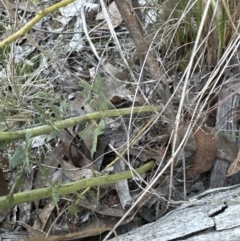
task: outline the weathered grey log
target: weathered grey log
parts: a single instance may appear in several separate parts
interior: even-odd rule
[[[224,73],[224,79],[222,88],[218,95],[218,101],[219,105],[217,109],[217,119],[216,128],[224,132],[229,140],[235,143],[240,146],[239,134],[240,134],[238,121],[236,121],[240,103],[240,97],[236,89],[239,84],[239,72],[240,74],[239,61],[240,51],[238,50],[234,55]],[[229,163],[227,163],[223,160],[217,158],[212,173],[210,183],[210,188],[226,186],[232,185],[240,183],[240,173],[235,174],[226,181],[225,175],[229,166]]]
[[[177,208],[155,222],[143,226],[123,235],[118,236],[118,240],[131,241],[129,240],[140,241],[165,241],[176,240],[195,241],[216,240],[221,241],[232,240],[240,240],[240,185],[236,185],[236,186],[212,189],[208,190],[201,194],[192,198]],[[117,239],[113,238],[112,241]]]

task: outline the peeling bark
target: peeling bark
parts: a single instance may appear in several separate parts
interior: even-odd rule
[[[240,213],[240,205],[238,196],[240,195],[240,185],[224,188],[220,188],[208,190],[201,194],[192,198],[187,202],[186,202],[176,209],[167,214],[155,222],[140,227],[126,234],[118,236],[119,241],[128,241],[132,240],[145,241],[163,241],[178,240],[191,241],[214,240],[222,241],[229,240],[239,240],[240,234],[240,221],[239,217]],[[115,238],[110,241],[116,240]]]

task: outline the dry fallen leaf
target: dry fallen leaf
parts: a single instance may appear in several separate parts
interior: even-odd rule
[[[38,216],[35,221],[32,228],[35,230],[44,230],[44,229],[46,226],[50,216],[55,208],[56,207],[52,200],[48,200],[47,204],[45,206],[40,212],[38,215]]]
[[[39,230],[35,229],[29,225],[25,223],[21,222],[18,221],[18,224],[24,227],[28,232],[30,237],[41,237],[43,240],[46,236],[47,235],[43,232]]]
[[[115,2],[112,2],[109,6],[108,8],[108,12],[111,22],[113,26],[113,28],[115,28],[119,26],[122,23],[122,19],[121,14],[120,14]],[[101,20],[105,19],[103,12],[102,11],[98,13],[96,17],[96,20]],[[102,26],[97,29],[102,29],[109,30],[108,24],[107,23]]]
[[[228,169],[227,174],[225,175],[230,176],[240,171],[240,152],[239,150],[237,158],[235,159],[233,163],[232,163]]]
[[[76,144],[75,146],[73,140],[75,139],[74,138],[71,134],[64,130],[61,130],[60,135],[61,145],[63,150],[66,157],[70,158],[70,159],[74,165],[74,166],[78,167],[82,167],[86,166],[94,170],[98,170],[96,166],[90,159],[89,151],[87,147],[83,141],[79,141],[79,148]]]
[[[96,175],[96,171],[94,172],[90,169],[80,169],[75,167],[69,163],[64,161],[65,160],[61,160],[61,166],[65,175],[71,180],[75,181],[81,179],[86,178],[90,178],[94,176],[95,173]]]
[[[205,172],[211,169],[213,165],[215,159],[217,155],[217,149],[215,140],[208,128],[204,127],[198,128],[200,127],[195,127],[193,130],[193,135],[195,139],[196,143],[196,151],[194,155],[194,162],[192,166],[187,170],[186,175],[187,178],[192,178],[196,177],[200,174]]]

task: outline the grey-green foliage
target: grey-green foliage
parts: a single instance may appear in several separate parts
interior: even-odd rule
[[[104,85],[104,79],[99,75],[97,75],[94,82],[91,85],[87,82],[83,80],[79,82],[80,86],[83,88],[83,92],[86,99],[85,100],[86,103],[90,104],[91,107],[97,110],[105,110],[109,109],[111,105],[110,104],[108,100],[106,99],[104,95],[106,92],[107,91]]]
[[[47,124],[47,125],[51,125],[56,131],[54,132],[55,136],[59,136],[58,135],[59,130],[54,126],[54,122],[57,121],[63,120],[64,117],[69,106],[69,105],[65,100],[61,100],[61,99],[60,95],[57,95],[51,90],[47,92],[39,92],[38,95],[41,100],[46,100],[46,102],[42,101],[41,102],[35,101],[33,104],[34,108],[37,112],[38,116],[37,117],[38,122],[44,125]]]
[[[66,101],[61,101],[60,96],[54,95],[53,91],[49,91],[47,92],[39,92],[38,95],[41,100],[45,100],[44,99],[48,100],[47,104],[43,102],[37,102],[33,103],[33,108],[34,106],[35,111],[38,115],[36,119],[37,119],[39,123],[44,124],[46,124],[54,126],[54,122],[57,120],[61,120],[64,118],[68,105]],[[31,164],[30,166],[31,154],[32,143],[31,136],[31,132],[28,132],[26,135],[24,148],[20,145],[16,147],[14,154],[11,156],[9,160],[10,168],[15,168],[20,165],[24,164],[25,166],[25,170],[31,172]],[[4,121],[4,114],[0,112],[0,118],[1,122]],[[56,129],[56,136],[58,132],[57,128],[53,128]]]

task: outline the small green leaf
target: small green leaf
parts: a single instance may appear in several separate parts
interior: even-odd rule
[[[87,137],[88,139],[88,136],[92,134],[92,130],[90,125],[90,128],[89,126],[86,128],[82,131],[81,131],[80,136],[84,141]]]
[[[77,206],[71,205],[68,207],[68,211],[71,215],[75,216],[77,212],[76,207]]]
[[[59,199],[60,201],[59,197],[58,186],[56,185],[52,185],[51,188],[52,194],[52,198],[53,202],[57,208],[58,209],[59,209],[58,205]]]
[[[101,119],[98,125],[98,127],[100,130],[104,130],[105,128],[105,121],[102,119]]]
[[[18,146],[15,151],[13,155],[10,159],[10,161],[9,159],[10,168],[14,168],[18,166],[22,163],[22,161],[25,157],[25,153],[24,149],[20,146]]]
[[[82,79],[79,83],[80,87],[82,87],[85,94],[86,92],[87,94],[92,90],[92,86],[85,81],[83,80]]]
[[[91,155],[93,158],[93,156],[96,151],[97,146],[98,136],[104,133],[104,130],[103,132],[105,125],[103,120],[101,120],[97,127],[93,132],[92,137],[93,140],[92,141]]]

